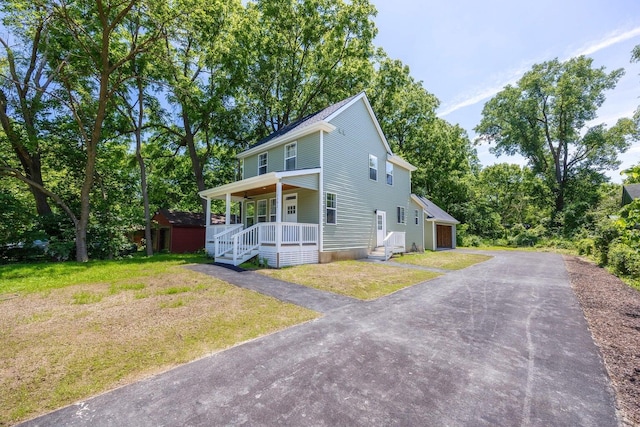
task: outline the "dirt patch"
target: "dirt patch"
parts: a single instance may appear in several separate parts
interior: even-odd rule
[[[600,348],[609,375],[613,384],[616,394],[617,403],[625,424],[640,427],[640,292],[630,287],[604,269],[577,257],[565,256],[565,263],[570,276],[571,284],[581,305],[595,342]]]

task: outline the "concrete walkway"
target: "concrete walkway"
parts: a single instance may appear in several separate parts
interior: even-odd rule
[[[489,261],[398,292],[372,302],[351,303],[344,300],[328,307],[324,317],[247,343],[35,419],[25,425],[117,425],[138,426],[218,425],[439,426],[618,426],[612,391],[597,349],[592,340],[581,311],[569,285],[561,255],[523,252],[495,252]]]

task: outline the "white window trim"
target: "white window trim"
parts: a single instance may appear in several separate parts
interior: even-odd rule
[[[326,192],[325,195],[325,223],[328,225],[337,225],[338,223],[337,212],[337,194],[333,192]],[[327,198],[331,193],[334,197],[334,202],[335,206],[333,207],[329,207],[327,202]],[[328,211],[333,209],[334,213],[334,222],[328,222]]]
[[[258,223],[263,222],[267,222],[268,214],[267,207],[268,209],[267,200],[265,199],[261,199],[263,200],[258,200],[256,203],[256,222]],[[264,215],[260,215],[260,206],[264,204]],[[262,218],[263,216],[264,220],[265,221],[260,221],[261,216]]]
[[[245,203],[245,224],[250,227],[248,219],[251,218],[253,221],[253,226],[255,223],[255,202],[251,201]],[[253,205],[253,215],[251,216],[248,215],[249,211],[249,205]]]
[[[241,159],[240,162],[240,176],[241,180],[244,179],[244,170],[245,164],[244,159]]]
[[[291,170],[296,170],[297,166],[297,141],[295,141],[284,146],[284,170],[288,171]],[[290,147],[293,146],[294,148],[295,154],[292,156],[287,157],[287,151],[288,147]],[[294,164],[292,169],[288,169],[287,166],[287,160],[290,160],[288,159],[293,159]]]
[[[378,157],[372,154],[369,154],[368,166],[368,175],[370,180],[373,181],[377,182],[378,180]],[[376,172],[375,174],[376,178],[374,179],[371,178],[371,172],[372,168]],[[371,165],[372,161],[370,160],[375,159],[375,167],[374,169]]]
[[[263,152],[258,155],[258,167],[257,174],[260,175],[266,174],[268,171],[268,152]],[[261,165],[261,163],[260,158],[264,155],[265,157],[265,162],[264,166]],[[262,167],[264,167],[264,173],[261,173],[260,171]]]
[[[385,166],[385,181],[388,185],[393,186],[394,184],[394,167],[392,163],[388,161],[386,161]],[[389,183],[389,179],[388,181],[389,175],[391,178],[391,183]],[[391,169],[390,174],[389,171],[389,166]]]
[[[276,218],[277,214],[276,212],[277,208],[276,203],[276,199],[274,198],[270,198],[269,201],[269,222],[276,222]],[[273,214],[272,212],[273,209]]]
[[[398,206],[396,211],[397,221],[398,224],[402,224],[406,225],[406,212],[405,207],[399,206]]]

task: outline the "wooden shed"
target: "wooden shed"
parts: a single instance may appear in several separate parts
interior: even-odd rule
[[[153,225],[152,235],[154,252],[165,251],[173,253],[182,253],[195,252],[203,249],[205,244],[205,217],[203,213],[196,213],[161,209],[152,217]],[[211,224],[225,223],[224,215],[212,215]]]

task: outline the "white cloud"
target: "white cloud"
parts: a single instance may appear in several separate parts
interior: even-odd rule
[[[459,109],[476,104],[486,99],[490,98],[502,90],[506,85],[515,83],[531,66],[535,62],[531,62],[524,68],[521,67],[509,73],[502,78],[500,82],[493,82],[477,89],[471,94],[466,95],[451,102],[443,105],[438,113],[438,117],[444,117]],[[636,37],[640,36],[640,26],[633,29],[622,32],[619,30],[611,33],[598,40],[589,43],[568,56],[568,58],[583,55],[589,55],[614,45]]]

